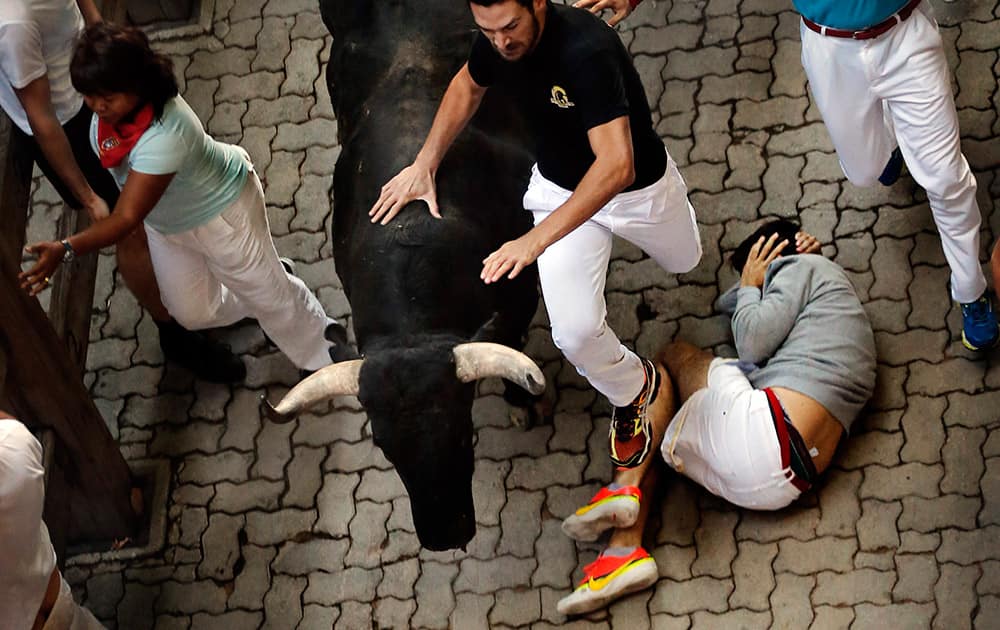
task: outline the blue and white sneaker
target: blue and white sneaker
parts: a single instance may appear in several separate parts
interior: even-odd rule
[[[961,304],[963,323],[963,329],[962,340],[964,345],[971,350],[976,351],[987,349],[996,345],[1000,333],[996,317],[993,311],[991,301],[986,292],[974,302]]]

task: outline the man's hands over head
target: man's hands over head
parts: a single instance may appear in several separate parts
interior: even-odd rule
[[[740,287],[751,287],[762,288],[767,268],[780,254],[782,250],[789,244],[787,239],[777,242],[778,234],[774,233],[765,241],[763,235],[751,248],[741,274]]]
[[[572,5],[577,8],[587,9],[596,15],[607,8],[615,13],[607,20],[608,25],[613,27],[628,16],[632,10],[632,6],[629,0],[579,0]]]
[[[400,172],[382,187],[379,197],[369,212],[372,223],[388,224],[409,202],[416,200],[423,200],[428,204],[430,213],[435,218],[441,218],[436,199],[435,173],[418,162],[415,162]]]

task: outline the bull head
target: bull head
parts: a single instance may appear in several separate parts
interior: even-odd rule
[[[373,354],[366,359],[343,362],[326,367],[300,382],[275,407],[262,400],[262,411],[272,422],[287,422],[308,408],[339,395],[358,395],[371,419],[374,440],[393,464],[409,493],[414,524],[422,545],[433,551],[465,546],[476,532],[471,486],[473,463],[471,408],[474,389],[471,384],[478,379],[495,376],[502,377],[537,395],[544,391],[544,375],[535,363],[524,354],[503,345],[485,342],[468,342],[451,347],[449,360],[441,360],[435,349],[423,347]]]

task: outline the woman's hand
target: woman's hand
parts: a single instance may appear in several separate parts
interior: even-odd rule
[[[62,261],[65,249],[60,242],[52,241],[44,241],[30,245],[25,248],[26,252],[37,256],[37,262],[33,267],[19,274],[18,278],[21,288],[28,292],[32,296],[36,295],[49,286],[50,280]]]
[[[788,245],[788,240],[784,239],[775,245],[779,234],[774,233],[765,241],[763,236],[751,247],[741,275],[740,286],[745,287],[750,286],[761,288],[763,284],[767,267],[780,255],[782,250]]]

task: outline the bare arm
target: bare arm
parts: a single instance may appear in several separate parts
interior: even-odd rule
[[[509,271],[508,278],[514,278],[525,267],[533,262],[549,246],[585,222],[616,195],[634,182],[635,176],[629,120],[626,115],[589,129],[588,137],[595,160],[567,201],[553,211],[548,217],[519,239],[506,243],[484,260],[484,267],[480,277],[487,283],[495,282]]]
[[[30,82],[23,88],[15,88],[15,92],[27,116],[33,134],[46,159],[61,179],[94,220],[102,218],[108,214],[107,204],[91,188],[75,159],[68,139],[52,107],[49,83],[45,75]]]
[[[577,8],[584,8],[596,14],[606,9],[613,11],[613,15],[607,20],[608,25],[613,27],[628,16],[642,0],[578,0],[573,6]]]
[[[115,208],[115,212],[106,218],[96,222],[86,229],[66,239],[78,255],[83,255],[119,241],[138,227],[160,199],[175,174],[154,175],[130,171]],[[22,288],[34,295],[46,287],[49,278],[61,262],[65,250],[62,244],[56,240],[31,244],[26,250],[38,256],[38,261],[32,268],[18,275]]]
[[[466,63],[453,78],[443,97],[425,142],[412,164],[403,170],[382,187],[380,195],[370,211],[371,221],[386,225],[405,206],[412,201],[422,199],[428,204],[432,216],[440,218],[436,199],[435,178],[437,169],[448,149],[476,112],[487,89],[474,83]]]
[[[97,8],[93,0],[77,0],[77,4],[83,16],[87,26],[91,26],[102,21],[103,21],[100,11]]]

